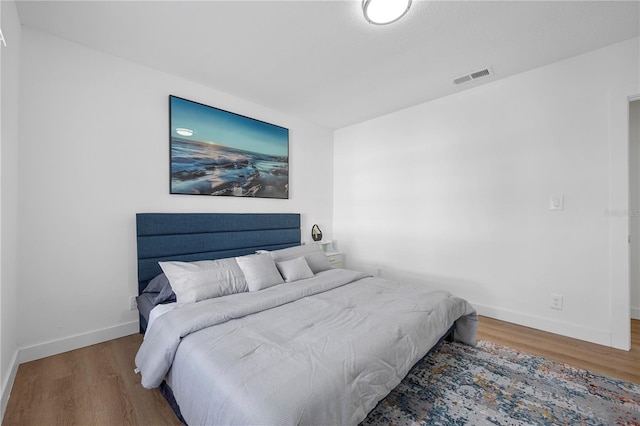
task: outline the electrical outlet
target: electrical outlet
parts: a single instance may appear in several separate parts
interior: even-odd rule
[[[135,296],[131,296],[129,300],[129,309],[132,310],[136,310],[137,308],[137,301]]]
[[[563,296],[560,294],[556,294],[552,293],[551,296],[550,307],[554,309],[562,310],[563,308]]]

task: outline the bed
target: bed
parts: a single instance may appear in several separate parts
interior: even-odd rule
[[[163,387],[186,424],[358,424],[401,380],[412,366],[449,334],[455,340],[474,345],[477,319],[474,308],[462,299],[421,284],[398,283],[356,271],[332,268],[317,244],[300,245],[300,218],[298,214],[137,214],[137,222],[140,323],[145,336],[135,360],[145,388]],[[156,285],[163,272],[175,291],[176,302],[144,304],[149,287],[157,286],[156,300],[167,284]]]

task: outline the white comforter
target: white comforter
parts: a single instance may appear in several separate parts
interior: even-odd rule
[[[343,425],[360,423],[374,406],[395,387],[415,363],[427,353],[455,321],[457,340],[474,345],[477,321],[474,309],[465,301],[442,291],[434,291],[424,286],[404,284],[367,276],[353,271],[337,269],[323,272],[310,279],[280,285],[264,290],[211,299],[178,308],[159,317],[145,339],[136,357],[136,364],[142,374],[142,385],[148,388],[157,387],[166,376],[186,422],[191,425],[238,424],[282,425],[287,424]]]

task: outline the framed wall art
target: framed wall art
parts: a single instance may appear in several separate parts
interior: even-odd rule
[[[186,194],[287,199],[289,194],[288,129],[272,124],[174,96],[169,96],[170,126],[170,194]]]

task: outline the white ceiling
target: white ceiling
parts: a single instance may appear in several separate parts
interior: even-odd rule
[[[334,129],[339,128],[551,63],[640,35],[640,1],[430,1],[414,0],[410,12],[397,23],[386,26],[369,25],[362,16],[360,0],[330,1],[237,1],[18,1],[18,12],[23,25],[37,28],[66,39],[179,76]],[[493,67],[494,76],[455,88],[452,78],[487,66]]]

